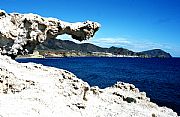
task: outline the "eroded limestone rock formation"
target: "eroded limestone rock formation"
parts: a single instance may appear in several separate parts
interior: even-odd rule
[[[156,104],[149,101],[151,100],[147,97],[145,92],[141,92],[133,85],[128,83],[118,82],[114,85],[105,89],[101,89],[96,86],[90,88],[89,84],[76,77],[75,75],[65,70],[44,66],[40,64],[30,63],[19,63],[13,60],[9,57],[0,55],[0,117],[73,117],[137,117],[178,117],[177,113],[176,113],[171,109],[164,107],[160,107]]]
[[[0,9],[0,54],[8,55],[12,57],[13,58],[17,56],[18,55],[23,54],[32,53],[37,44],[44,42],[47,39],[52,38],[56,38],[58,35],[67,34],[72,36],[72,38],[81,41],[86,40],[94,36],[95,32],[99,29],[100,25],[99,23],[90,21],[83,22],[71,23],[66,22],[53,18],[45,18],[35,14],[26,14],[12,13],[8,14],[4,11]]]

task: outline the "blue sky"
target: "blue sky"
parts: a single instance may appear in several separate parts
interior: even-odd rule
[[[95,37],[88,41],[84,41],[84,43],[87,42],[95,44],[104,47],[108,47],[112,46],[123,47],[135,51],[141,51],[151,49],[159,48],[171,53],[173,56],[180,57],[180,0],[27,0],[0,0],[0,9],[4,10],[8,13],[14,12],[25,13],[35,13],[45,17],[54,17],[66,21],[73,22],[90,20],[99,22],[102,26],[95,36]],[[57,37],[59,38],[68,39],[72,40],[68,35]]]

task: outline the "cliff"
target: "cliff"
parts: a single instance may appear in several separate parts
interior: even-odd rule
[[[102,117],[111,117],[109,116],[117,117],[177,117],[177,113],[170,109],[165,107],[160,107],[154,103],[150,102],[150,99],[147,97],[145,92],[140,92],[134,85],[121,82],[117,82],[114,86],[103,89],[98,88],[97,86],[91,87],[85,82],[78,78],[73,74],[65,70],[44,66],[40,64],[30,63],[19,63],[13,60],[9,57],[0,55],[0,117],[21,117],[19,116],[27,117],[55,117],[59,116],[64,117],[93,117],[97,116]]]

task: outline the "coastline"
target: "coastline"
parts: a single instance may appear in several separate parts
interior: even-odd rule
[[[65,57],[117,57],[124,58],[122,57],[129,58],[171,58],[173,57],[168,57],[160,56],[156,57],[146,56],[128,55],[112,54],[113,53],[101,52],[93,52],[89,53],[77,52],[59,52],[47,51],[49,52],[43,51],[37,51],[37,50],[32,53],[34,54],[22,55],[18,55],[17,58],[54,58],[58,57],[56,58]]]

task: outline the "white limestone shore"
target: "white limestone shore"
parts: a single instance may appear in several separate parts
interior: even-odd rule
[[[85,82],[78,78],[73,74],[65,70],[44,66],[40,64],[30,63],[19,63],[13,60],[9,57],[0,55],[0,117],[73,117],[137,117],[178,117],[177,113],[173,112],[173,110],[165,107],[159,107],[157,104],[150,102],[150,99],[146,97],[146,92],[140,92],[134,85],[126,83],[120,82],[111,87],[108,87],[104,89],[101,89],[97,87],[91,87]]]

